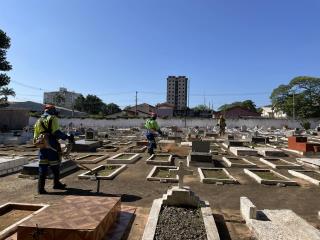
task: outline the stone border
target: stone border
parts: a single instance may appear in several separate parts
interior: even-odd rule
[[[149,215],[148,220],[143,233],[142,240],[153,240],[156,232],[156,229],[158,220],[161,210],[163,202],[163,198],[159,198],[161,199],[155,199],[153,202]],[[205,201],[205,206],[201,207],[201,211],[205,228],[206,230],[207,236],[207,240],[220,240],[220,238],[213,216],[212,211],[210,207],[209,202]]]
[[[107,164],[105,165],[101,165],[92,169],[93,172],[96,172],[101,169],[105,167],[106,166],[120,166],[119,168],[115,169],[112,173],[107,176],[97,176],[97,179],[104,180],[112,180],[114,178],[127,168],[127,165],[123,164]],[[89,179],[93,176],[89,174],[92,172],[88,171],[79,175],[78,174],[78,179]]]
[[[296,164],[281,158],[274,157],[271,157],[267,158],[259,158],[259,162],[260,161],[269,166],[275,169],[301,169],[302,167],[302,165]],[[288,164],[286,165],[277,165],[273,163],[272,164],[272,160],[270,162],[269,159],[275,159],[282,161]]]
[[[309,170],[288,170],[289,173],[294,176],[300,178],[309,182],[318,186],[320,186],[320,180],[315,179],[307,175],[303,174],[305,172],[315,172],[319,173],[319,177],[320,176],[320,172],[319,171]]]
[[[306,166],[316,169],[320,169],[320,166],[313,163],[311,162],[313,161],[303,160],[301,160],[306,158],[296,158],[296,161],[302,164],[302,165],[306,165]]]
[[[0,165],[0,176],[18,172],[22,169],[24,165],[29,163],[30,161],[27,157],[23,156],[15,155],[12,157],[12,155],[8,155],[8,157],[4,157],[2,158],[9,161],[1,162]]]
[[[123,142],[119,141],[118,145],[121,146],[127,146],[133,143],[132,141]]]
[[[251,162],[245,158],[239,157],[232,157],[229,156],[221,158],[227,167],[243,167],[248,168],[257,167],[257,165]],[[227,158],[239,159],[247,163],[248,164],[242,163],[234,163],[228,160],[230,159]]]
[[[229,151],[232,153],[237,156],[252,156],[258,156],[258,151],[251,148],[241,147],[231,147],[230,146]],[[241,154],[241,153],[238,155],[238,154],[237,150],[243,151],[247,151],[250,153],[248,154]]]
[[[35,215],[42,211],[50,205],[46,204],[29,204],[23,203],[9,202],[0,206],[0,210],[1,209],[5,208],[11,205],[14,206],[18,206],[27,208],[28,207],[34,208],[39,207],[39,209],[35,211],[26,217],[20,220],[9,226],[0,232],[0,239],[4,239],[10,236],[16,232],[19,224],[20,225],[23,222],[29,219]]]
[[[235,184],[239,182],[224,168],[211,168],[199,167],[198,170],[198,172],[200,176],[200,181],[203,183],[222,183]],[[204,172],[203,174],[203,169],[208,170],[220,170],[224,171],[224,173],[230,178],[226,179],[210,178],[205,177]]]
[[[244,173],[251,177],[252,178],[256,181],[261,184],[272,185],[283,185],[294,186],[298,185],[296,182],[285,176],[276,172],[276,171],[269,169],[244,169]],[[267,171],[271,172],[279,177],[285,179],[283,180],[271,180],[263,179],[253,172],[257,172],[258,171],[262,171],[260,172]]]
[[[76,159],[76,162],[78,162],[82,164],[95,164],[100,162],[105,159],[109,157],[109,156],[110,155],[106,154],[102,156],[99,156],[103,154],[96,154],[98,155],[92,154],[87,154],[89,155],[82,156]],[[92,160],[86,160],[84,159],[91,156],[96,156],[98,157]]]
[[[128,153],[120,153],[118,154],[117,154],[107,159],[107,164],[130,164],[134,163],[140,158],[140,154]],[[115,159],[118,157],[122,155],[124,155],[125,154],[129,154],[133,156],[127,159]]]
[[[120,148],[116,146],[112,145],[108,145],[104,146],[100,148],[97,149],[97,152],[115,152],[119,150]],[[108,149],[104,147],[108,147],[106,146],[110,146],[113,147]]]
[[[132,153],[144,153],[147,148],[147,146],[137,146],[133,145],[135,146],[131,146],[125,149],[125,152]],[[131,149],[136,149],[134,150]]]
[[[173,157],[173,155],[169,154],[152,154],[146,161],[147,164],[160,165],[165,165],[163,166],[172,165]],[[153,158],[157,156],[168,156],[168,159],[166,160],[154,160]]]
[[[156,181],[172,183],[177,183],[178,181],[178,176],[175,177],[177,178],[165,178],[155,177],[153,176],[158,168],[173,169],[177,169],[177,167],[173,166],[154,166],[148,175],[146,179],[149,181]]]

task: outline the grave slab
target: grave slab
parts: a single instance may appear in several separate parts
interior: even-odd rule
[[[278,173],[273,170],[267,169],[244,169],[244,173],[251,177],[252,178],[256,181],[261,184],[270,185],[289,186],[293,186],[298,185],[296,182],[285,176]]]
[[[106,145],[104,146],[103,146],[97,149],[97,151],[108,152],[115,152],[119,150],[119,147],[111,145]]]
[[[257,165],[251,162],[245,158],[229,157],[223,157],[222,159],[224,163],[227,167],[244,167],[246,168],[257,167]]]
[[[289,173],[294,176],[305,180],[318,186],[320,186],[320,173],[319,171],[305,170],[288,170]]]
[[[95,173],[97,173],[96,178],[96,179],[105,180],[111,180],[113,179],[128,167],[124,164],[108,164],[106,165],[101,165],[92,169],[92,171],[88,171],[79,175],[78,176],[79,179],[91,179]],[[100,175],[99,173],[100,171]]]
[[[257,153],[265,157],[285,157],[286,155],[283,151],[278,149],[272,148],[268,148],[256,147],[255,149],[259,152]]]
[[[0,239],[4,239],[10,236],[16,232],[18,227],[18,225],[47,208],[50,205],[44,204],[38,204],[18,203],[10,202],[0,206]]]
[[[177,167],[173,166],[154,166],[148,175],[147,178],[148,181],[154,181],[167,182],[174,183],[178,182],[178,176],[177,176],[169,171],[171,169],[177,169]]]
[[[316,168],[320,168],[320,158],[297,158],[296,160],[301,163]]]
[[[146,161],[147,164],[158,165],[163,165],[165,166],[172,165],[173,161],[173,155],[169,154],[154,154],[150,156]]]
[[[205,163],[212,165],[213,164],[212,159],[212,155],[209,151],[209,153],[201,152],[191,152],[187,157],[187,165],[190,166],[199,166]]]
[[[200,177],[200,181],[203,183],[221,183],[234,184],[239,182],[232,176],[230,174],[226,169],[222,168],[198,168],[198,172]]]
[[[210,142],[204,141],[193,141],[192,144],[192,152],[209,153],[210,149]]]
[[[78,162],[82,164],[95,164],[100,162],[109,157],[109,155],[96,155],[91,154],[87,155],[80,157],[76,159],[77,161]]]
[[[231,147],[230,146],[229,151],[232,153],[237,156],[257,156],[258,154],[257,150],[245,147]]]
[[[125,152],[134,153],[141,153],[146,152],[144,151],[148,148],[145,146],[132,146],[128,147],[125,151]]]
[[[209,203],[210,202],[200,200],[198,196],[187,187],[182,188],[174,187],[168,190],[166,195],[165,193],[162,198],[154,200],[150,211],[148,219],[142,238],[142,240],[154,240],[157,229],[158,220],[163,206],[169,206],[182,207],[180,206],[189,207],[194,207],[200,209],[204,225],[207,240],[220,240],[220,237],[213,216]]]
[[[136,161],[140,159],[140,154],[132,153],[119,153],[107,159],[107,163],[110,164],[132,164],[136,162]]]
[[[23,165],[27,164],[29,161],[27,157],[21,156],[15,156],[13,155],[9,157],[0,157],[0,176],[12,173],[19,171],[23,168]]]
[[[87,140],[81,139],[83,140],[77,140],[74,145],[72,151],[75,152],[96,152],[97,148],[102,147],[102,142],[100,141]]]
[[[265,164],[275,169],[301,169],[302,167],[303,166],[280,158],[260,158],[259,160]]]
[[[82,196],[69,196],[64,198],[57,204],[51,206],[18,226],[17,236],[17,240],[33,240],[33,234],[38,232],[40,239],[53,240],[60,239],[69,240],[96,240],[101,239],[106,235],[108,231],[116,221],[119,213],[121,210],[121,202],[119,197],[104,197]]]
[[[273,239],[280,240],[300,240],[304,239],[313,240],[320,240],[320,232],[316,228],[312,226],[306,221],[300,217],[291,210],[286,209],[280,210],[273,210],[266,209],[262,210],[256,210],[256,219],[250,217],[250,215],[246,217],[242,214],[248,226],[251,230],[257,240],[269,240]],[[240,206],[244,209],[244,203]],[[241,208],[241,212],[245,211]],[[252,203],[250,205],[255,207]]]
[[[38,173],[39,160],[32,162],[25,165],[24,165],[20,175],[18,176],[21,178],[38,178],[39,172]],[[71,160],[67,160],[63,159],[60,165],[60,175],[63,176],[67,175],[78,169],[78,168],[77,164],[73,161]],[[48,178],[52,178],[53,177],[50,167],[49,170]]]

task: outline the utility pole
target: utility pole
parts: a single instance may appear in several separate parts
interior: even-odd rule
[[[137,109],[138,95],[138,91],[136,91],[135,100],[135,114],[137,117]]]
[[[293,120],[295,120],[295,93],[293,90]]]

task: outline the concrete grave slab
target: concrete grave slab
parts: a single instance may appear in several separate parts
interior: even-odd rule
[[[209,151],[209,153],[199,152],[191,152],[187,157],[187,166],[197,166],[201,165],[205,163],[210,164],[210,165],[213,164],[212,155]]]
[[[18,226],[17,236],[17,240],[29,240],[33,239],[33,233],[37,232],[41,232],[41,239],[53,239],[51,236],[54,236],[54,239],[81,239],[95,240],[102,239],[112,227],[112,225],[116,222],[121,210],[121,201],[119,197],[108,197],[86,196],[67,196],[56,204],[50,206],[43,211],[27,220]]]
[[[230,146],[229,151],[232,153],[237,156],[258,156],[258,152],[257,150],[245,147],[231,147]]]
[[[168,190],[167,194],[164,194],[162,198],[154,200],[150,211],[148,219],[142,238],[142,240],[151,240],[155,239],[155,236],[159,217],[161,213],[162,206],[177,206],[175,207],[185,206],[199,208],[201,212],[206,233],[207,240],[220,240],[220,238],[210,206],[208,201],[201,201],[198,196],[187,187],[183,188],[174,187]]]
[[[97,148],[98,148],[102,147],[102,143],[101,141],[97,141],[81,139],[82,140],[77,140],[74,145],[72,151],[75,152],[95,152]]]
[[[104,146],[103,146],[97,149],[98,151],[109,152],[115,152],[119,150],[119,147],[112,145],[106,145]]]
[[[130,164],[134,163],[138,160],[140,159],[140,154],[134,153],[119,153],[107,159],[107,163],[110,164]]]
[[[296,164],[281,158],[260,158],[259,160],[265,164],[275,169],[301,169],[302,167],[302,165]]]
[[[170,173],[169,169],[177,169],[177,167],[173,166],[154,166],[147,177],[148,182],[149,181],[153,181],[168,182],[174,183],[178,182],[178,176],[175,175],[177,174]]]
[[[210,149],[210,142],[204,141],[193,141],[192,144],[192,152],[198,152],[205,153],[209,153]]]
[[[173,155],[169,154],[154,154],[150,156],[146,161],[147,164],[160,165],[169,166],[167,165],[172,165],[173,161]]]
[[[99,155],[90,154],[83,156],[76,159],[77,161],[78,162],[84,164],[95,164],[100,162],[104,160],[110,156],[108,155]]]
[[[198,172],[200,177],[200,181],[203,183],[221,183],[234,184],[239,182],[225,169],[223,168],[204,168],[200,167],[202,168],[198,168]]]
[[[296,160],[300,163],[307,165],[311,167],[319,169],[320,167],[320,158],[297,158]]]
[[[30,178],[34,179],[38,178],[39,172],[38,173],[39,166],[39,160],[32,162],[24,165],[20,174],[19,175],[20,178]],[[65,176],[73,172],[78,169],[78,167],[76,163],[74,161],[68,160],[63,159],[60,165],[60,174],[61,176]],[[52,178],[53,177],[50,167],[49,169],[49,173],[48,178]]]
[[[13,155],[9,157],[0,157],[0,176],[16,172],[20,171],[23,167],[23,165],[27,164],[29,161],[27,157],[21,156],[15,156]]]
[[[145,146],[132,146],[128,147],[126,150],[125,148],[125,152],[136,153],[141,153],[146,152],[144,151],[148,148]]]
[[[269,148],[256,147],[255,150],[257,150],[259,155],[261,155],[265,157],[283,157],[287,156],[283,151],[278,149],[272,148],[271,147]]]
[[[296,182],[285,176],[278,173],[273,170],[267,169],[244,169],[245,174],[246,174],[252,178],[256,181],[261,184],[270,185],[287,186],[293,186],[298,185]]]
[[[225,156],[227,157],[223,157],[222,159],[224,163],[227,167],[243,167],[248,168],[257,167],[257,165],[251,162],[245,158],[231,157]]]
[[[319,171],[307,170],[288,170],[289,173],[294,176],[302,179],[314,184],[318,186],[320,186],[320,173]]]
[[[291,210],[283,209],[285,210],[271,210],[267,209],[261,210],[257,210],[253,203],[249,199],[242,197],[240,207],[241,207],[240,211],[243,217],[246,221],[247,226],[250,228],[254,235],[255,239],[260,240],[269,240],[273,239],[280,240],[300,240],[304,239],[313,240],[320,240],[320,232],[316,228],[312,226],[306,221],[300,217]]]
[[[102,180],[111,180],[113,179],[128,167],[124,164],[107,164],[105,165],[101,165],[97,167],[92,169],[92,171],[88,171],[79,175],[78,176],[79,179],[91,179],[94,174],[97,173],[96,178]]]
[[[19,224],[20,224],[35,215],[39,213],[49,206],[50,205],[44,204],[39,204],[19,203],[10,202],[0,206],[0,239],[4,239],[10,236],[16,232]]]

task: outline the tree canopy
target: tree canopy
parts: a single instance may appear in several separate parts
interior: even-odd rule
[[[75,109],[79,111],[85,112],[96,115],[97,114],[104,115],[108,115],[119,112],[121,111],[120,107],[114,103],[106,104],[98,97],[94,95],[88,95],[85,97],[81,94],[75,101]]]
[[[280,110],[284,112],[289,116],[293,117],[293,113],[295,112],[295,116],[299,119],[303,119],[315,117],[320,117],[320,78],[305,76],[300,76],[291,80],[287,85],[283,84],[274,89],[270,97],[273,106],[275,110]]]
[[[253,112],[258,112],[258,110],[255,103],[251,100],[246,100],[244,101],[237,101],[230,104],[225,104],[219,107],[218,110],[221,111],[225,111],[229,109],[237,106],[248,109],[249,110]]]
[[[10,39],[6,34],[5,32],[0,29],[0,107],[7,106],[8,104],[8,96],[15,96],[15,93],[13,89],[6,87],[8,86],[10,82],[10,77],[6,74],[1,72],[6,72],[11,70],[12,68],[11,64],[7,61],[6,56],[7,51],[10,47]]]
[[[207,106],[203,104],[199,104],[201,105],[198,105],[192,108],[195,112],[197,112],[210,111],[211,109]]]

